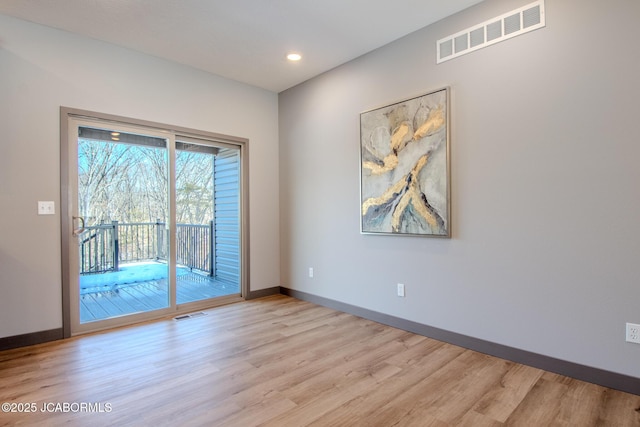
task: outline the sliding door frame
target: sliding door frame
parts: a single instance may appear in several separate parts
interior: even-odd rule
[[[70,245],[75,244],[72,234],[73,229],[72,216],[77,215],[74,211],[75,185],[73,181],[74,177],[71,167],[70,156],[76,150],[71,146],[69,128],[71,121],[80,120],[95,121],[116,126],[132,126],[163,134],[169,140],[184,138],[190,138],[239,148],[240,154],[240,196],[239,201],[240,219],[240,296],[234,295],[207,300],[175,305],[175,310],[162,310],[132,321],[173,316],[242,300],[249,294],[249,143],[248,139],[143,120],[66,107],[60,109],[60,149],[61,198],[60,205],[61,231],[61,252],[63,335],[66,339],[76,333],[72,329],[72,309],[73,297],[70,286],[78,286],[71,283],[74,276],[72,269],[75,264],[70,258]],[[175,193],[170,198],[170,212],[175,212]],[[171,238],[170,252],[175,253],[175,239]],[[175,276],[175,265],[170,270],[170,278]],[[175,288],[171,295],[172,303],[175,303]],[[94,330],[111,327],[108,321],[105,325]],[[172,153],[175,146],[171,144]]]

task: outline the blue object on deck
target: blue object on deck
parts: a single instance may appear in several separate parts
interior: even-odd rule
[[[80,293],[83,294],[102,291],[112,291],[121,286],[143,282],[166,279],[168,274],[168,265],[160,263],[134,263],[130,264],[121,265],[119,271],[93,274],[88,274],[80,275]],[[178,267],[175,272],[178,276],[189,273],[188,268]]]

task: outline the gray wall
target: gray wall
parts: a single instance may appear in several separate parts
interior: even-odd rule
[[[250,225],[251,291],[279,285],[278,164],[277,94],[221,78],[183,66],[93,40],[0,15],[0,169],[0,338],[62,327],[61,279],[60,216],[37,216],[37,200],[54,200],[60,213],[60,174],[59,107],[65,106],[249,138],[250,142]]]
[[[511,0],[490,0],[421,30],[279,95],[281,227],[281,273],[283,286],[466,335],[594,367],[640,377],[640,345],[625,343],[625,322],[640,322],[640,261],[640,174],[637,130],[640,113],[640,50],[636,47],[640,1],[546,0],[547,27],[436,66],[434,41],[530,2]],[[445,86],[452,87],[452,236],[451,240],[359,235],[359,113]],[[395,296],[397,282],[406,284],[406,299]],[[308,278],[308,267],[315,268],[315,278]]]

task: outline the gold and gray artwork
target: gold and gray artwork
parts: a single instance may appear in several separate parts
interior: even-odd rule
[[[361,114],[361,225],[363,233],[387,233],[419,235],[449,236],[448,169],[447,88],[436,92]]]

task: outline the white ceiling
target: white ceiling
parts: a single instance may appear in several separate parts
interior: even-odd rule
[[[477,0],[0,0],[0,13],[101,40],[191,66],[211,73],[276,92],[284,90],[481,1]],[[284,56],[290,51],[300,52],[304,58],[298,63],[289,63]]]

